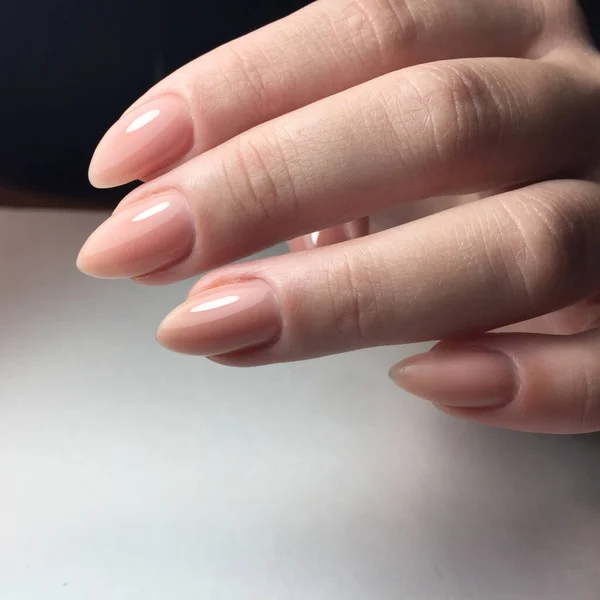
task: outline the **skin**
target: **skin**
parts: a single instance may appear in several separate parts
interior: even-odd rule
[[[167,284],[210,270],[159,328],[159,341],[173,350],[203,355],[226,365],[250,366],[310,358],[372,346],[443,339],[431,352],[396,365],[390,373],[395,382],[453,415],[500,427],[540,432],[577,433],[600,429],[599,294],[600,290],[600,136],[600,57],[591,44],[575,0],[321,0],[293,15],[203,56],[162,81],[131,107],[101,142],[90,168],[90,180],[99,187],[112,187],[140,177],[146,182],[123,200],[112,219],[93,235],[78,257],[81,270],[100,277],[130,277],[146,284]],[[243,264],[230,264],[237,259],[289,239],[292,254]]]

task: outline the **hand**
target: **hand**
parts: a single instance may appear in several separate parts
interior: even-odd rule
[[[430,340],[445,340],[431,352],[396,365],[391,374],[398,383],[455,415],[502,427],[551,432],[580,432],[600,429],[600,311],[594,297],[600,290],[600,187],[594,180],[600,161],[600,58],[590,44],[576,0],[322,0],[284,19],[218,49],[171,75],[142,97],[103,138],[90,167],[90,180],[98,187],[115,186],[138,178],[147,182],[129,195],[82,249],[78,264],[83,271],[99,277],[127,277],[149,284],[166,284],[224,265],[276,243],[327,230],[322,239],[343,242],[285,256],[223,267],[200,279],[185,302],[159,328],[159,341],[172,350],[208,356],[223,364],[244,366],[302,359],[367,347]],[[377,224],[381,214],[391,210],[406,224],[365,236],[368,216]],[[485,333],[538,317],[510,333]]]

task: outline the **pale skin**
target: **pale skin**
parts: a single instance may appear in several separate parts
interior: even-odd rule
[[[596,300],[600,291],[600,57],[591,44],[576,0],[321,0],[290,16],[205,55],[163,80],[130,108],[100,143],[90,168],[90,179],[97,187],[112,187],[138,178],[146,182],[126,198],[80,252],[79,268],[96,277],[131,278],[146,284],[166,284],[212,270],[194,285],[187,299],[159,327],[158,340],[171,350],[202,355],[229,366],[250,366],[305,359],[373,346],[442,340],[432,351],[397,364],[390,373],[395,382],[453,415],[496,426],[538,432],[581,433],[600,429],[600,307]],[[238,265],[233,261],[287,239],[294,253]]]

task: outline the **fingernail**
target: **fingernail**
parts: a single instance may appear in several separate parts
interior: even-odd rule
[[[509,403],[514,397],[517,385],[514,365],[508,357],[500,352],[484,350],[439,350],[412,357],[396,365],[390,372],[391,379],[401,387],[411,393],[441,405],[457,408],[487,408],[500,407]]]
[[[344,230],[344,226],[337,226],[325,230],[319,231],[290,240],[288,245],[291,252],[297,252],[311,250],[320,247],[325,247],[345,241],[349,239]]]
[[[303,237],[303,241],[306,249],[310,249],[328,246],[348,240],[343,226],[336,226],[328,229],[312,233]]]
[[[90,164],[89,173],[90,182],[97,188],[109,188],[125,184],[138,179],[146,179],[162,171],[186,155],[192,147],[194,139],[193,124],[186,102],[176,96],[165,96],[145,103],[122,116],[105,135],[96,150]]]
[[[369,234],[369,230],[370,222],[369,218],[364,218],[347,223],[343,226],[348,240],[355,239],[363,237]]]
[[[266,344],[277,339],[281,332],[282,322],[278,299],[270,286],[260,279],[242,283],[223,286],[191,298],[184,304],[168,315],[159,328],[157,338],[162,345],[171,350],[182,353],[206,356],[215,356]]]
[[[177,263],[188,257],[194,245],[195,233],[192,217],[187,202],[183,196],[174,191],[155,196],[139,202],[111,217],[92,234],[81,250],[77,262],[78,268],[85,273],[94,277],[113,279],[138,277]]]
[[[325,230],[319,231],[301,237],[303,249],[311,249],[319,247],[324,247],[362,237],[367,234],[365,225],[366,219],[347,223],[343,225],[335,226]]]

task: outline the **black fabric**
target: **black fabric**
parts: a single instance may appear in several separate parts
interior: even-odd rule
[[[82,0],[11,0],[0,3],[0,78],[2,93],[0,117],[0,184],[57,194],[100,198],[107,195],[109,204],[113,203],[113,194],[93,190],[87,181],[87,167],[95,146],[104,132],[123,110],[160,77],[212,48],[286,14],[301,6],[302,0],[233,0],[209,3],[198,0]]]
[[[87,167],[94,145],[110,122],[153,81],[153,58],[156,54],[159,15],[157,5],[137,0],[118,3],[114,0],[11,0],[0,4],[0,78],[3,95],[1,103],[0,178],[9,184],[56,193],[76,194],[89,192],[86,176]]]
[[[201,0],[25,0],[0,1],[0,78],[2,93],[0,117],[0,183],[49,193],[98,199],[106,198],[111,205],[115,197],[92,190],[87,181],[87,166],[95,145],[103,133],[122,111],[161,76],[216,46],[291,12],[306,4],[309,0],[232,0],[208,3]],[[600,41],[600,0],[581,0],[597,40]]]
[[[597,46],[600,47],[600,0],[579,0],[583,10],[585,13],[594,39]]]

